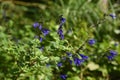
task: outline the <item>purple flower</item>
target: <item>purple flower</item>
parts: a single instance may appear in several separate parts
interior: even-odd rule
[[[61,76],[60,74],[60,78],[63,80],[66,80],[67,79],[67,75],[63,74]]]
[[[70,57],[72,56],[72,53],[68,52],[66,52],[67,56]]]
[[[112,17],[112,19],[116,19],[116,15],[117,14],[113,13],[108,16]]]
[[[41,30],[42,29],[42,25],[40,24],[39,26],[39,30]]]
[[[59,28],[58,31],[59,36],[62,41],[64,38],[63,32],[62,28]]]
[[[106,57],[109,59],[107,60],[113,60],[114,57],[110,55]]]
[[[117,55],[117,52],[113,50],[109,50],[111,51],[109,52],[112,57],[113,55],[113,57]]]
[[[65,39],[64,38],[64,35],[62,33],[60,36],[61,40]]]
[[[41,30],[45,37],[47,34],[49,34],[50,31],[48,29],[44,28],[41,29],[43,30]]]
[[[61,40],[65,39],[64,38],[62,27],[63,24],[65,23],[66,19],[61,16],[60,20],[60,24],[57,32]]]
[[[64,24],[66,20],[65,18],[61,17],[60,20],[61,23]]]
[[[58,62],[57,66],[60,67],[62,66],[62,62]]]
[[[41,43],[43,40],[43,38],[41,36],[39,40],[40,40]]]
[[[93,39],[91,39],[87,42],[91,45],[95,44],[95,40]]]
[[[114,58],[117,54],[117,52],[113,50],[111,50],[109,51],[110,55],[107,56],[108,60],[113,60]]]
[[[75,56],[74,61],[75,65],[77,66],[81,65],[84,61],[83,59],[80,59],[76,57]]]
[[[58,30],[58,34],[61,35],[63,32],[62,28],[59,28]]]
[[[34,28],[37,28],[39,25],[38,21],[37,23],[36,21],[33,25]]]
[[[82,54],[78,54],[82,57],[83,60],[87,60],[88,58],[89,57]]]

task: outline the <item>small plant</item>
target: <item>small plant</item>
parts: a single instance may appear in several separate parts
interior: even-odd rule
[[[42,3],[38,3],[33,1],[26,2],[20,1],[6,1],[2,0],[0,4],[1,9],[0,12],[0,43],[1,41],[0,48],[0,80],[115,80],[120,78],[119,73],[120,75],[120,54],[119,37],[120,33],[119,28],[119,13],[118,15],[119,10],[119,6],[115,4],[116,5],[109,7],[109,11],[114,11],[110,14],[107,10],[107,4],[105,10],[103,10],[106,14],[103,15],[103,12],[100,11],[98,5],[95,3],[100,1],[92,0],[76,0],[78,1],[70,0],[52,0],[46,1],[48,2],[42,1],[38,1]],[[58,14],[62,14],[58,18]],[[110,0],[108,5],[111,5]],[[113,10],[114,6],[116,9]]]
[[[92,52],[95,52],[93,51],[98,49],[95,49],[98,47],[97,44],[100,44],[96,39],[89,36],[89,34],[88,35],[88,36],[85,41],[84,40],[80,47],[76,47],[79,49],[75,50],[75,49],[68,46],[69,45],[71,45],[71,43],[68,43],[68,40],[64,36],[63,29],[64,25],[67,20],[61,16],[60,19],[60,23],[58,29],[55,33],[59,34],[55,37],[60,37],[55,40],[49,41],[49,39],[46,40],[49,42],[49,45],[45,46],[44,47],[48,48],[47,46],[51,47],[50,48],[51,49],[45,49],[47,50],[46,53],[43,49],[43,53],[44,51],[49,60],[47,63],[48,64],[51,66],[53,75],[55,76],[57,76],[52,79],[56,80],[57,78],[57,77],[62,79],[62,80],[66,80],[66,79],[71,77],[73,75],[84,74],[80,76],[80,79],[83,79],[83,75],[86,74],[81,70],[85,70],[88,71],[85,69],[90,67],[86,67],[89,62],[91,62],[91,61],[94,57],[99,58],[97,59],[96,59],[95,63],[99,63],[104,60],[109,59],[107,60],[109,63],[109,60],[114,60],[114,58],[117,54],[117,52],[111,49],[113,49],[113,48],[109,46],[108,47],[110,48],[106,48],[105,51],[101,51],[100,55],[96,53],[97,54],[92,54],[91,55],[91,50],[93,50]],[[36,32],[40,32],[41,31],[45,37],[54,37],[54,35],[51,36],[52,32],[51,30],[46,29],[42,28],[41,24],[37,23],[34,23],[33,26],[36,30],[40,30]],[[93,25],[95,26],[91,26],[90,29],[96,27],[100,24],[102,24],[105,18],[103,19],[102,19],[96,24]],[[42,44],[43,40],[40,36],[42,34],[38,33],[37,33],[39,37],[38,40],[40,40],[40,44]],[[113,18],[111,19],[115,19],[117,17],[113,14],[108,15],[104,16],[104,17],[109,16]],[[55,58],[55,56],[59,58],[58,59],[57,61],[53,59],[50,59],[50,58],[53,54]],[[54,47],[51,45],[52,43],[55,44]],[[88,32],[88,33],[92,34],[92,32]],[[48,34],[49,34],[49,36],[45,36]],[[67,42],[67,46],[65,45],[66,43]],[[50,52],[51,54],[51,55],[49,54]],[[42,49],[41,47],[40,49]],[[52,54],[51,52],[52,50]],[[57,44],[58,43],[60,44]],[[94,63],[94,60],[93,61]]]

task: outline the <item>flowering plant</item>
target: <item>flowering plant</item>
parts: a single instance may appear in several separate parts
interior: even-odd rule
[[[99,25],[103,21],[99,21],[99,24],[94,24],[94,26],[90,27],[89,33],[88,36],[85,41],[81,42],[83,43],[79,45],[81,46],[77,46],[76,45],[77,49],[74,49],[74,47],[70,47],[71,43],[69,42],[68,41],[66,37],[67,37],[68,33],[67,32],[65,37],[64,38],[64,33],[65,33],[63,29],[64,27],[64,25],[67,20],[61,16],[60,19],[60,23],[57,31],[55,32],[57,33],[56,35],[57,39],[53,39],[53,40],[54,41],[49,41],[50,40],[46,38],[48,37],[52,37],[54,38],[55,35],[52,35],[52,31],[48,30],[50,29],[45,29],[40,25],[43,25],[35,22],[33,25],[34,28],[41,31],[42,32],[44,36],[49,42],[49,45],[48,45],[50,49],[48,49],[48,47],[43,44],[42,43],[42,42],[44,43],[43,39],[39,36],[37,39],[41,42],[39,43],[42,44],[42,46],[46,47],[47,52],[51,53],[51,55],[53,55],[57,57],[59,59],[55,60],[51,59],[51,58],[50,54],[45,53],[43,53],[47,55],[48,62],[47,60],[46,65],[48,65],[52,68],[54,76],[56,76],[55,79],[57,79],[57,77],[63,79],[61,80],[66,80],[66,79],[71,77],[73,75],[72,72],[74,72],[74,74],[81,74],[80,78],[83,79],[84,74],[85,70],[87,71],[87,69],[91,69],[91,66],[90,66],[94,61],[98,63],[100,62],[100,64],[102,60],[109,61],[107,62],[114,60],[118,53],[114,50],[115,45],[110,46],[109,45],[107,49],[102,51],[98,54],[94,54],[94,52],[95,49],[96,51],[98,46],[97,45],[99,44],[96,39],[92,37],[90,38],[89,34],[93,34],[95,27]],[[103,16],[106,17],[106,16],[110,17],[112,17],[113,20],[115,16],[115,15],[110,14],[109,16],[107,16],[109,15]],[[43,48],[41,47],[42,48],[37,47],[44,52]],[[97,65],[94,62],[93,67],[95,65]],[[97,66],[98,66],[95,70],[99,68],[98,64]],[[40,35],[42,34],[39,34],[36,36]],[[49,36],[45,36],[48,35],[49,33]],[[90,51],[92,50],[93,50],[94,51]],[[96,61],[94,60],[97,59]],[[102,18],[101,20],[103,20]],[[92,30],[93,28],[94,30]],[[84,71],[82,71],[83,69]],[[72,38],[72,35],[71,36]],[[94,71],[94,68],[93,69]]]
[[[1,41],[0,48],[0,80],[115,80],[119,79],[120,69],[120,65],[119,61],[120,61],[119,51],[120,53],[119,38],[120,33],[119,28],[119,15],[116,10],[120,10],[118,9],[115,10],[115,13],[111,13],[107,12],[103,16],[103,12],[99,11],[95,2],[91,0],[85,1],[87,0],[76,0],[78,1],[70,0],[66,0],[48,1],[45,6],[38,3],[37,8],[35,7],[37,3],[30,2],[32,3],[24,4],[28,6],[23,6],[24,2],[15,1],[10,2],[2,0],[0,4],[1,9],[0,12],[0,43]],[[58,14],[63,14],[58,18]],[[46,2],[40,1],[44,4]],[[32,6],[28,4],[33,4]]]

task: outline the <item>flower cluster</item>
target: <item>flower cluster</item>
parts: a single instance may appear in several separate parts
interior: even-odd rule
[[[117,54],[117,52],[113,50],[111,50],[109,51],[110,55],[107,56],[108,60],[113,60],[114,58]]]
[[[61,69],[64,67],[64,62],[69,62],[69,64],[66,64],[71,66],[74,65],[77,67],[84,63],[87,59],[88,60],[89,57],[83,54],[81,54],[80,55],[79,50],[83,49],[82,48],[86,43],[90,45],[91,46],[93,46],[96,42],[96,40],[92,38],[90,39],[89,40],[87,39],[83,44],[83,45],[78,48],[77,52],[74,52],[77,54],[73,54],[70,52],[66,52],[65,56],[66,54],[66,56],[63,57],[60,62],[57,63],[56,66]],[[57,32],[61,40],[65,39],[64,38],[63,30],[63,26],[66,21],[66,19],[61,16],[60,21],[59,27]],[[48,35],[50,31],[47,29],[42,27],[42,25],[37,22],[36,21],[33,25],[34,28],[38,28],[44,36]],[[113,60],[114,58],[117,54],[117,52],[113,50],[110,50],[109,53],[109,55],[107,55],[108,60]],[[62,80],[66,80],[68,76],[65,74],[61,74],[60,77]],[[110,16],[114,19],[117,17],[115,16],[117,15],[113,14],[108,15]],[[44,41],[43,40],[43,38],[41,37],[39,37],[40,42]],[[41,52],[44,48],[44,46],[40,47],[40,48]],[[115,44],[116,47],[118,44]]]
[[[42,28],[42,25],[37,22],[36,21],[33,25],[34,28],[38,28],[43,34],[45,37],[48,33],[49,34],[50,31],[48,29],[44,28]],[[40,36],[40,42],[42,40]]]
[[[74,55],[70,52],[66,52],[66,56],[64,60],[66,60],[71,64],[69,65],[76,64],[74,65],[79,66],[85,62],[85,60],[89,59],[87,58],[89,57],[83,54],[81,54],[77,53],[79,54],[74,54]],[[89,45],[94,45],[96,43],[95,39],[89,39],[88,42]],[[59,68],[63,66],[64,63],[61,61],[57,63],[57,65]],[[62,80],[66,80],[67,79],[66,75],[60,75],[60,76]],[[62,31],[61,32],[63,31],[60,29],[58,29]],[[64,23],[63,21],[62,23]],[[61,26],[60,28],[62,28]],[[67,56],[67,60],[66,58]],[[86,41],[85,40],[85,42],[86,42]]]
[[[77,58],[79,57],[74,57],[74,63],[77,67],[78,66],[82,64],[84,60]]]
[[[58,34],[61,40],[65,39],[64,38],[62,27],[66,20],[65,18],[61,17],[60,19],[60,23],[57,33],[58,31]]]
[[[88,59],[88,56],[82,55],[84,54],[80,54],[78,55],[82,58],[80,60],[78,57],[74,57],[74,64],[77,66],[81,65],[84,61]]]
[[[33,25],[33,26],[35,29],[39,29],[42,33],[45,37],[48,33],[49,34],[50,31],[47,29],[42,27],[42,25],[37,22],[36,21]],[[39,39],[40,42],[44,41],[42,40],[44,39],[40,36],[35,36],[35,38]],[[37,48],[41,49],[39,50],[42,51],[43,51],[44,47],[45,46],[42,46]]]
[[[76,55],[71,54],[73,53],[67,52],[66,53],[66,57],[68,57],[68,58],[64,60],[67,60],[70,64],[71,66],[72,62],[77,66],[80,66],[84,61],[88,59],[88,56],[86,56],[82,54]],[[67,75],[63,74],[65,75],[61,74],[63,75],[60,75],[60,77],[62,80],[66,80],[67,79]],[[63,66],[63,62],[61,61],[57,63],[57,65],[59,68]]]

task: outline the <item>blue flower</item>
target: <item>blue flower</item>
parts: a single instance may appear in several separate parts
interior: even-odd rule
[[[57,66],[60,67],[62,66],[62,62],[58,62]]]
[[[88,58],[89,57],[82,54],[78,54],[82,57],[83,60],[87,60]]]
[[[106,57],[109,59],[107,60],[113,60],[114,57],[110,55]]]
[[[43,38],[41,36],[39,40],[40,40],[41,43],[43,40]]]
[[[61,16],[60,20],[60,24],[57,32],[58,33],[61,40],[65,39],[64,38],[62,27],[66,20],[66,19]]]
[[[68,52],[66,52],[67,56],[70,57],[72,56],[72,53]]]
[[[67,75],[63,74],[61,74],[60,77],[62,80],[66,80],[67,79]]]
[[[39,26],[39,30],[41,30],[42,29],[42,25],[40,24]]]
[[[64,38],[64,35],[62,33],[60,36],[61,40],[65,39]]]
[[[41,29],[43,30],[41,30],[45,37],[47,34],[49,34],[50,31],[48,29],[44,28]]]
[[[93,39],[91,39],[87,42],[91,45],[95,44],[95,40]]]
[[[117,14],[113,13],[108,16],[112,17],[112,19],[116,19],[116,15]]]
[[[75,65],[77,66],[81,65],[84,61],[83,59],[80,59],[76,57],[75,56],[74,61]]]
[[[39,25],[38,21],[37,23],[36,21],[33,25],[34,28],[37,28]]]
[[[58,34],[61,35],[63,32],[62,28],[59,28],[58,30]]]
[[[113,55],[113,57],[117,55],[117,52],[113,50],[109,50],[111,51],[109,52],[112,57]]]
[[[66,20],[65,18],[61,17],[60,20],[61,24],[64,24]]]
[[[62,41],[64,38],[63,32],[62,28],[59,28],[58,31],[59,36]]]
[[[107,56],[108,60],[113,60],[114,58],[117,54],[117,52],[113,50],[111,50],[109,51],[110,55]]]

